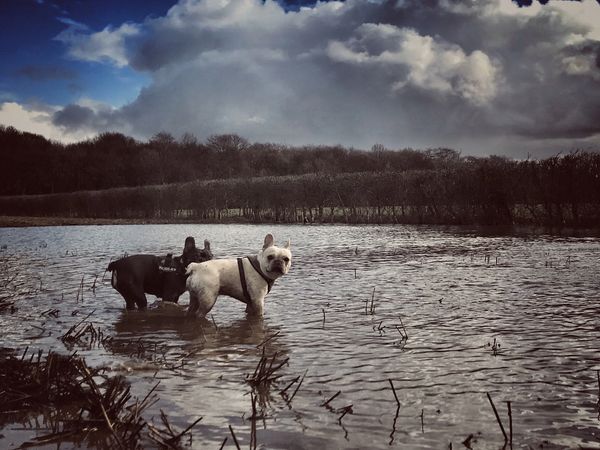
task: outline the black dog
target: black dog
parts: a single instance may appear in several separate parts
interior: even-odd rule
[[[164,257],[149,255],[134,255],[122,258],[109,264],[107,270],[112,272],[111,284],[125,299],[127,309],[135,309],[136,304],[139,309],[145,309],[147,305],[146,293],[151,294],[170,302],[177,302],[179,297],[186,289],[186,280],[185,269],[189,263],[207,261],[213,258],[210,248],[210,243],[205,239],[204,244],[204,249],[198,249],[195,245],[194,237],[188,237],[185,241],[183,253],[180,257],[173,257],[171,253]]]

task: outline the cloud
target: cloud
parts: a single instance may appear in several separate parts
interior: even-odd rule
[[[55,19],[66,25],[68,25],[69,29],[72,30],[85,31],[83,32],[89,31],[89,27],[85,24],[74,20],[70,18],[60,16],[62,17],[58,17]]]
[[[485,53],[477,50],[468,55],[458,46],[436,41],[433,37],[421,35],[413,29],[403,28],[388,24],[380,24],[366,23],[357,28],[354,36],[344,42],[330,41],[327,48],[327,54],[334,61],[370,66],[371,70],[389,70],[397,72],[399,79],[393,82],[392,89],[399,90],[411,85],[430,91],[446,95],[458,95],[475,103],[485,103],[494,97],[496,90],[497,69]]]
[[[92,136],[95,132],[89,131],[87,132],[78,128],[68,132],[63,128],[55,126],[52,122],[53,114],[59,109],[56,107],[50,107],[47,105],[37,105],[27,106],[14,102],[5,102],[0,104],[0,124],[7,126],[12,126],[20,130],[42,135],[49,139],[65,142],[75,142]]]
[[[135,36],[139,33],[139,29],[137,25],[127,23],[115,28],[108,26],[103,30],[95,33],[87,34],[79,27],[71,26],[57,35],[55,39],[69,46],[68,55],[74,59],[87,61],[102,62],[108,62],[122,68],[128,64],[128,60],[126,54],[125,44],[127,39]]]
[[[393,147],[454,146],[468,153],[510,153],[524,157],[524,151],[555,152],[569,145],[600,143],[599,43],[589,17],[582,22],[569,12],[568,5],[521,9],[502,1],[413,0],[372,2],[361,0],[321,3],[287,12],[275,1],[267,0],[181,0],[163,16],[94,33],[72,30],[60,33],[71,57],[129,67],[149,74],[151,81],[134,101],[120,108],[78,109],[70,105],[54,114],[54,124],[70,131],[115,129],[144,139],[163,129],[177,136],[189,131],[202,138],[217,133],[237,133],[255,141],[274,141],[291,144],[341,144],[367,148],[377,142]]]

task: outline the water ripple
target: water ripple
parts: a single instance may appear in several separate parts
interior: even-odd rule
[[[140,393],[159,378],[161,400],[151,412],[170,411],[175,425],[183,427],[200,415],[205,416],[194,438],[194,448],[219,447],[231,423],[242,442],[248,444],[250,404],[245,376],[253,372],[261,356],[260,344],[272,337],[265,346],[267,354],[290,359],[281,370],[282,380],[262,398],[267,417],[256,438],[267,448],[389,448],[389,442],[407,448],[447,448],[451,441],[457,449],[469,434],[477,435],[477,449],[498,449],[503,443],[485,392],[489,392],[505,418],[505,401],[512,401],[516,441],[522,447],[567,448],[600,444],[597,415],[598,388],[595,371],[600,368],[600,302],[598,277],[600,246],[599,239],[525,235],[483,235],[461,228],[362,226],[149,225],[145,226],[60,227],[0,229],[2,279],[13,279],[17,311],[0,315],[4,347],[68,350],[59,340],[62,334],[86,315],[114,341],[110,347],[76,348],[94,364],[105,365],[126,374]],[[266,303],[266,317],[260,321],[247,320],[240,302],[220,297],[209,321],[183,321],[184,307],[125,313],[124,303],[103,275],[108,262],[124,254],[180,252],[186,235],[209,240],[218,258],[254,254],[268,231],[279,240],[291,238],[295,257],[291,273],[276,284]],[[287,405],[277,391],[306,371],[306,377],[291,405]],[[353,412],[338,422],[337,408],[352,404]],[[388,379],[393,381],[401,407],[394,423],[396,405]],[[342,392],[332,403],[332,410],[319,406],[338,390]],[[42,314],[56,309],[56,317]],[[187,293],[179,303],[187,303]]]

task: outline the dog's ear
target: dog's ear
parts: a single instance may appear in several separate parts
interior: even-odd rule
[[[291,241],[288,239],[284,246],[284,248],[289,249],[291,245]]]
[[[205,239],[204,242],[204,249],[210,251],[210,243],[209,241]]]
[[[194,249],[195,249],[195,240],[194,238],[190,236],[185,239],[185,241],[183,253],[186,253]]]
[[[265,237],[263,248],[263,250],[269,247],[274,245],[274,239],[272,235],[273,234],[267,234]]]

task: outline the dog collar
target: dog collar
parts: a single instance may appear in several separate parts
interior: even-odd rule
[[[237,258],[238,267],[242,289],[245,301],[248,305],[252,302],[248,290],[246,281],[245,270],[243,266],[243,258]],[[268,294],[271,290],[275,280],[269,278],[262,270],[256,256],[252,256],[250,257],[246,257],[249,261],[251,265],[260,276],[267,282]]]

